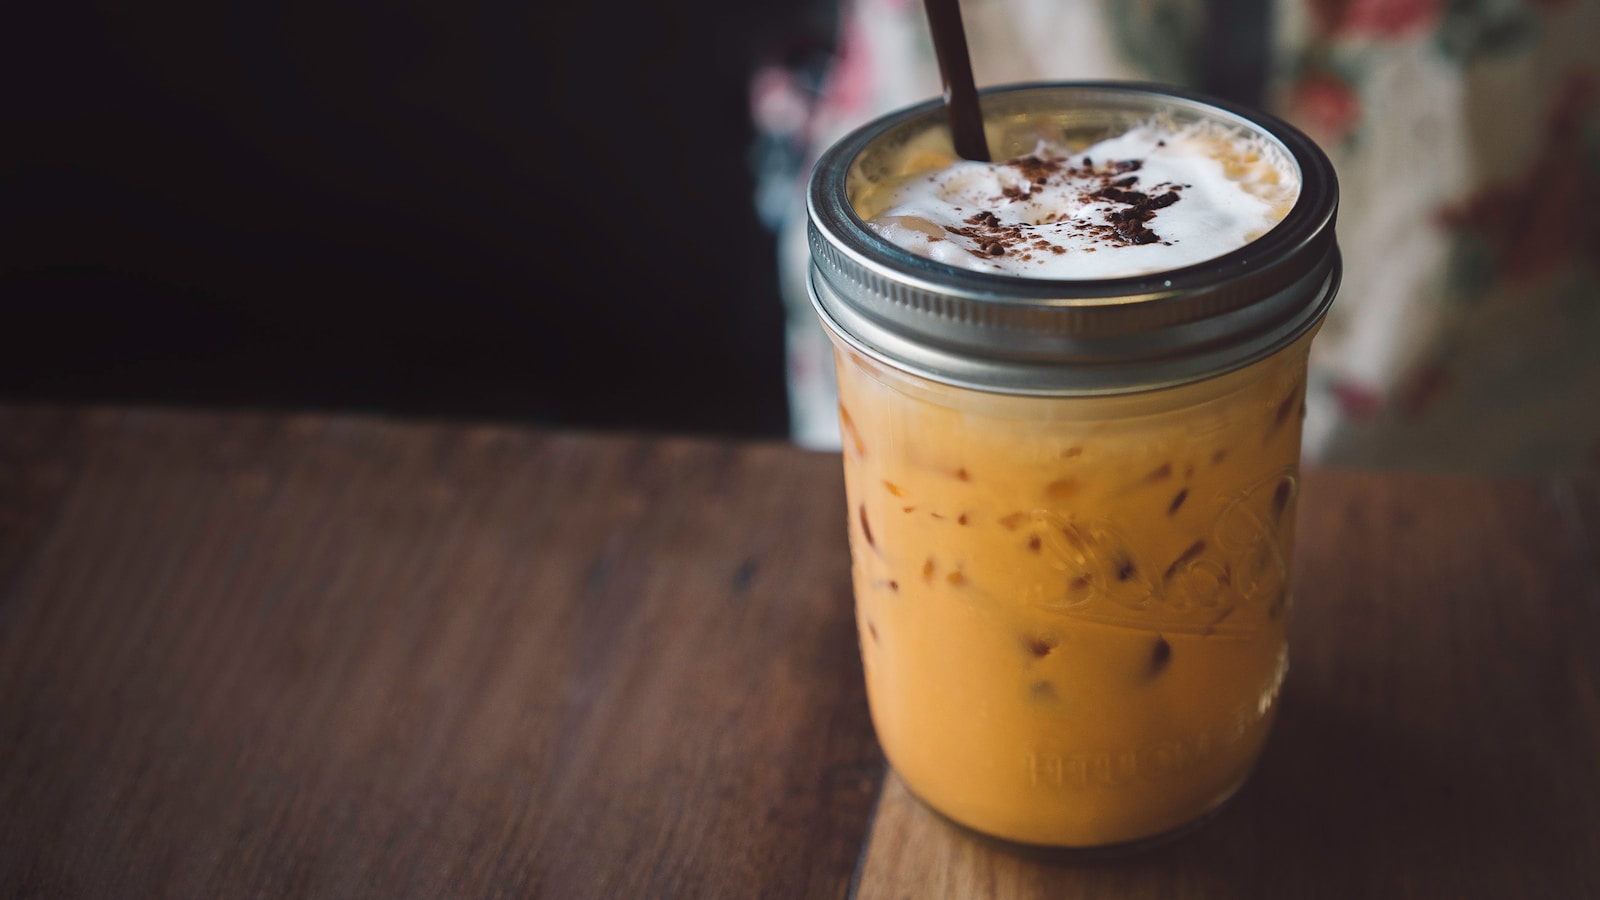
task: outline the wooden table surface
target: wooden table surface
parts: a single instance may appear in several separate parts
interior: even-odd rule
[[[1275,731],[1253,780],[1219,815],[1181,840],[1129,858],[1081,862],[1016,855],[954,831],[913,802],[885,767],[867,713],[852,622],[841,471],[837,458],[780,445],[326,417],[0,407],[0,898],[289,897],[809,898],[1600,897],[1600,493],[1580,478],[1500,481],[1314,470],[1303,481],[1291,671]]]

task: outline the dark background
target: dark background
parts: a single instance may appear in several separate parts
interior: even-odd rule
[[[772,235],[754,217],[747,84],[754,65],[796,42],[832,39],[826,5],[702,0],[685,3],[293,2],[162,0],[129,5],[68,0],[7,14],[0,49],[5,138],[0,141],[0,400],[337,409],[688,432],[777,435],[786,431],[781,324]]]
[[[755,218],[747,85],[756,64],[776,57],[825,53],[835,33],[832,0],[580,3],[156,0],[136,4],[59,0],[7,12],[0,31],[0,400],[340,410],[681,432],[776,436],[787,433],[781,319],[772,234]],[[1248,100],[1255,61],[1233,50],[1210,53],[1203,86]],[[1260,12],[1264,0],[1213,0],[1214,6]],[[1258,19],[1223,13],[1233,35]]]

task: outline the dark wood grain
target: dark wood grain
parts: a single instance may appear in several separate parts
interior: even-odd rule
[[[1009,853],[955,830],[917,804],[895,779],[884,791],[861,878],[859,897],[1092,898],[1308,897],[1600,898],[1600,585],[1593,563],[1593,495],[1580,496],[1566,480],[1511,482],[1324,471],[1308,473],[1303,493],[1290,673],[1275,731],[1253,779],[1217,817],[1177,841],[1136,856],[1104,861],[1046,859]]]
[[[693,897],[841,897],[847,892],[883,769],[868,723],[851,615],[841,476],[836,458],[782,446],[568,434],[341,418],[0,409],[0,897]]]

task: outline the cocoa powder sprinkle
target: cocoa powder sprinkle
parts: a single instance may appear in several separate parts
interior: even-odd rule
[[[1032,198],[1033,189],[1059,177],[1085,179],[1091,184],[1083,195],[1084,203],[1102,202],[1115,207],[1104,212],[1106,225],[1092,222],[1071,223],[1071,230],[1079,236],[1117,245],[1143,245],[1165,241],[1149,226],[1156,212],[1181,200],[1179,188],[1165,182],[1150,190],[1139,189],[1136,173],[1143,167],[1141,160],[1117,160],[1096,166],[1090,157],[1083,157],[1077,168],[1067,159],[1028,155],[1007,163],[1027,185],[1010,185],[1002,188],[1003,199],[1018,202]],[[1028,249],[1059,255],[1069,252],[1034,229],[1062,221],[1053,214],[1039,222],[1007,221],[989,209],[963,219],[961,227],[946,227],[946,232],[970,240],[973,254],[981,258],[995,258],[1020,250],[1026,260]]]

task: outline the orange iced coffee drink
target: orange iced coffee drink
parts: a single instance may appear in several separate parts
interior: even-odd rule
[[[1243,783],[1263,747],[1287,666],[1286,634],[1307,356],[1311,339],[1337,287],[1333,174],[1318,150],[1290,128],[1198,98],[1117,85],[1046,85],[987,91],[984,105],[996,164],[955,160],[936,103],[894,115],[845,139],[821,160],[812,181],[813,297],[837,348],[841,427],[859,638],[873,720],[885,755],[913,793],[947,817],[988,835],[1029,844],[1094,848],[1165,835],[1213,810]]]

